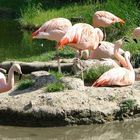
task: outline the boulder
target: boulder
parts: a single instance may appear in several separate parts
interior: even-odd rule
[[[70,90],[75,90],[84,91],[85,90],[84,81],[78,78],[68,77],[63,77],[59,80],[63,83],[64,83],[65,87],[69,89]]]

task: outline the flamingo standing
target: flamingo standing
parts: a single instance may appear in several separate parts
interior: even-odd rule
[[[99,29],[94,29],[91,25],[84,23],[78,23],[74,25],[68,30],[68,31],[65,35],[60,41],[59,44],[59,48],[63,47],[64,45],[68,45],[77,50],[80,52],[80,56],[81,55],[81,51],[86,50],[92,50],[94,51],[97,47],[100,41],[101,39],[102,41],[103,35],[102,31],[98,28]],[[102,34],[102,36],[101,38],[97,35],[98,34]]]
[[[132,85],[134,83],[135,79],[135,73],[133,68],[130,62],[130,52],[126,51],[124,55],[124,57],[118,53],[118,50],[120,46],[120,42],[119,42],[120,41],[116,42],[116,46],[118,42],[118,48],[117,46],[114,50],[114,51],[116,58],[119,60],[123,67],[115,67],[106,72],[102,75],[94,82],[93,86],[97,87],[102,86],[110,86],[114,85],[119,86],[123,86]]]
[[[134,29],[132,35],[133,39],[137,44],[138,41],[136,40],[140,38],[140,27],[138,27]]]
[[[0,72],[0,93],[8,91],[13,88],[14,84],[14,71],[18,73],[18,75],[19,73],[21,77],[22,73],[21,68],[19,64],[14,64],[14,66],[13,64],[9,70],[8,75],[8,80],[6,83],[6,78],[4,74]]]
[[[98,11],[94,13],[93,18],[93,26],[96,27],[106,27],[110,26],[115,23],[118,22],[122,24],[122,25],[126,22],[124,20],[107,11]],[[105,39],[106,37],[106,32],[105,34]]]
[[[56,41],[58,43],[61,39],[66,33],[71,26],[72,26],[71,22],[67,19],[63,18],[55,18],[53,19],[52,19],[44,23],[39,29],[32,33],[32,38],[35,39],[35,38],[38,39],[46,39]],[[60,73],[61,71],[60,66],[60,62],[58,57],[58,69]],[[57,56],[58,54],[58,49],[57,51]]]

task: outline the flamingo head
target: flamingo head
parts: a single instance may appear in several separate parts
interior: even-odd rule
[[[21,66],[18,64],[13,64],[11,67],[11,69],[19,74],[19,79],[21,79],[22,75]]]
[[[58,49],[60,49],[65,48],[63,47],[69,43],[69,39],[67,38],[62,38],[58,44]]]

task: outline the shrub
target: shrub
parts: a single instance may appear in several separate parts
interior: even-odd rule
[[[64,85],[63,84],[59,82],[55,82],[55,83],[48,84],[45,90],[47,92],[52,92],[63,91],[64,89]]]
[[[84,71],[83,75],[85,83],[86,82],[87,83],[91,83],[92,81],[92,83],[100,77],[104,72],[108,71],[111,67],[107,66],[98,66],[98,67],[87,69],[89,70]]]
[[[28,80],[30,79],[22,81],[18,84],[17,89],[19,90],[23,90],[28,88],[34,85],[35,82],[32,80]]]

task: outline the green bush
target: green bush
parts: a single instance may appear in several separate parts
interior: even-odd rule
[[[24,80],[19,83],[17,87],[17,90],[23,90],[28,88],[34,85],[35,82],[32,80],[26,79],[28,80]]]
[[[111,67],[107,66],[98,66],[100,67],[91,68],[83,72],[84,81],[87,83],[92,83],[100,77],[104,72],[108,71]]]
[[[46,86],[46,87],[45,91],[48,92],[52,92],[63,91],[65,87],[63,83],[57,82],[49,84]]]

